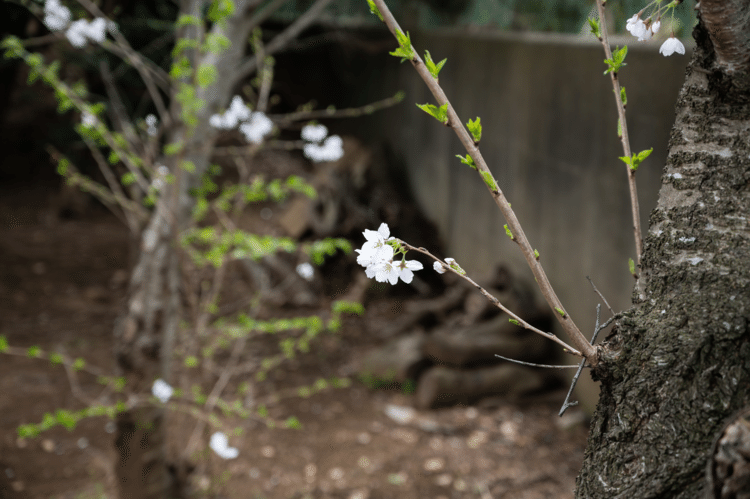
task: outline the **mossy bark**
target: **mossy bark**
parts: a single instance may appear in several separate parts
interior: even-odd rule
[[[672,132],[658,205],[652,214],[642,260],[641,277],[634,294],[634,305],[604,343],[603,363],[592,375],[602,383],[600,400],[591,427],[583,468],[577,480],[577,498],[708,498],[705,472],[715,438],[729,415],[750,404],[750,236],[750,97],[747,72],[728,73],[717,64],[712,40],[702,22],[694,30],[697,46],[678,100],[676,122]]]

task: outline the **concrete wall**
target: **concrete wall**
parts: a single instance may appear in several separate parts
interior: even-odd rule
[[[616,132],[617,117],[609,76],[604,77],[603,51],[599,43],[568,35],[492,35],[443,32],[411,33],[414,46],[423,54],[427,48],[435,60],[449,59],[440,76],[440,82],[463,122],[480,115],[484,131],[480,149],[522,223],[566,309],[588,337],[592,332],[598,299],[585,278],[590,276],[616,311],[628,308],[634,282],[628,270],[628,259],[635,257],[626,167],[618,158],[623,154]],[[454,257],[469,273],[483,273],[499,262],[507,263],[520,275],[533,279],[518,249],[504,233],[505,221],[475,171],[460,163],[455,154],[466,154],[455,135],[416,107],[414,103],[435,102],[409,63],[399,64],[397,58],[387,57],[362,70],[360,93],[374,100],[402,88],[407,94],[403,105],[368,118],[367,136],[386,140],[402,161],[418,203],[437,226],[447,247],[445,256]],[[640,44],[631,38],[616,40],[631,47],[620,79],[628,94],[628,122],[633,152],[654,147],[652,155],[640,166],[637,176],[643,230],[645,234],[651,210],[655,207],[674,114],[674,106],[690,55],[665,58],[658,54],[659,43]],[[585,397],[588,406],[596,400],[592,394]]]

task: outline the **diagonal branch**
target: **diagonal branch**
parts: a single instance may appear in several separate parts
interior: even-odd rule
[[[555,312],[556,317],[578,350],[594,367],[598,362],[597,349],[589,343],[564,309],[539,261],[538,255],[530,244],[519,222],[508,201],[493,176],[473,139],[461,122],[441,87],[415,51],[411,62],[436,99],[439,105],[447,105],[447,113],[448,119],[446,125],[453,129],[476,165],[478,172],[482,177],[498,207],[508,223],[508,230],[513,241],[517,243],[523,254],[547,303]],[[389,30],[397,37],[396,32],[402,32],[398,24],[383,0],[374,0]]]

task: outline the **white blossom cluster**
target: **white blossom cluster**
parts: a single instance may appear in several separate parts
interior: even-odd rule
[[[152,394],[157,398],[163,403],[166,403],[170,399],[174,392],[174,389],[166,382],[162,379],[158,379],[153,382],[152,388]]]
[[[323,124],[313,125],[309,125],[304,126],[301,133],[303,140],[307,141],[303,148],[304,155],[309,159],[315,162],[335,161],[341,158],[344,154],[343,147],[343,142],[340,136],[336,135],[328,136],[328,130]]]
[[[423,265],[417,261],[407,261],[403,259],[399,262],[394,262],[394,247],[387,243],[396,238],[389,238],[390,231],[387,224],[382,223],[377,231],[365,230],[363,234],[367,240],[361,249],[354,250],[359,254],[357,262],[366,268],[366,274],[368,278],[374,278],[379,282],[390,282],[393,286],[397,283],[399,278],[409,284],[413,279],[413,271],[422,269]]]
[[[150,136],[156,136],[158,132],[158,118],[154,114],[150,114],[145,117],[145,122],[147,126],[147,134]]]
[[[106,32],[108,27],[112,30],[116,29],[113,23],[108,26],[107,21],[103,18],[97,18],[92,21],[82,19],[71,22],[72,16],[70,9],[60,3],[60,0],[46,0],[44,10],[44,17],[43,21],[46,27],[51,31],[59,31],[66,30],[65,35],[73,46],[79,48],[85,47],[88,41],[99,43],[103,43],[106,37]]]
[[[209,124],[218,129],[229,130],[239,126],[239,131],[243,134],[247,141],[256,144],[261,143],[267,135],[273,131],[274,124],[263,112],[252,112],[250,108],[245,104],[241,97],[237,95],[232,100],[229,107],[224,113],[212,115],[209,119]]]
[[[650,17],[643,21],[638,13],[631,17],[626,24],[626,28],[633,36],[637,37],[638,41],[643,41],[651,39],[659,30],[661,25],[660,19],[653,21]],[[671,55],[676,52],[685,55],[685,46],[672,34],[661,46],[659,52],[666,57]]]

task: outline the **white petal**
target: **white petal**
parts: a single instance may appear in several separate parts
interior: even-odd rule
[[[446,273],[445,272],[445,270],[440,262],[436,261],[433,264],[433,269],[440,274]]]
[[[378,233],[385,239],[389,238],[390,233],[389,228],[387,224],[383,222],[378,229]]]
[[[413,273],[411,270],[407,269],[402,269],[399,277],[406,283],[411,283],[413,279]]]
[[[406,268],[412,270],[419,270],[423,269],[423,265],[421,262],[417,261],[406,261],[405,264]]]

